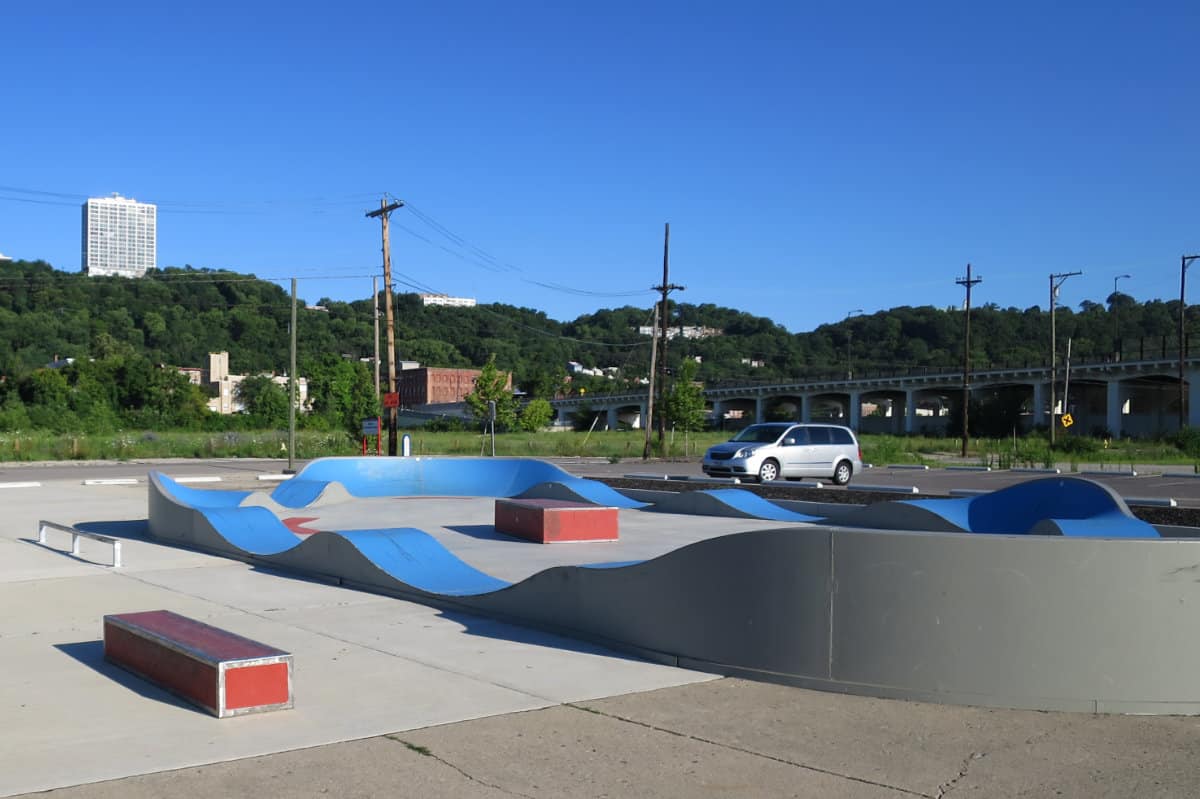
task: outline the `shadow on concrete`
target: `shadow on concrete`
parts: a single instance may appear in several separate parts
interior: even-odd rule
[[[144,541],[154,541],[149,532],[148,520],[143,519],[135,520],[97,521],[80,522],[74,525],[80,531],[122,539],[134,539]]]
[[[445,528],[476,539],[499,541],[509,543],[528,544],[536,546],[541,546],[536,542],[531,541],[497,531],[494,525],[452,525]]]
[[[166,690],[105,660],[104,655],[103,641],[95,640],[52,645],[57,650],[143,698],[205,715],[211,714],[185,701]]]
[[[464,634],[528,645],[592,655],[632,662],[650,662],[643,658],[565,635],[478,615],[446,609],[440,609],[438,615],[442,618],[462,625]]]

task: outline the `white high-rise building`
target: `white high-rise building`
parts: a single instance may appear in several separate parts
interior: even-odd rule
[[[110,198],[89,198],[83,206],[82,245],[82,263],[84,271],[90,276],[105,276],[142,277],[148,270],[156,268],[156,220],[157,208],[154,204],[141,203],[114,193]]]

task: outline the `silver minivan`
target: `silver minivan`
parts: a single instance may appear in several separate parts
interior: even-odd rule
[[[732,477],[769,482],[778,478],[829,477],[836,485],[846,485],[863,466],[860,445],[853,432],[845,426],[814,423],[782,423],[753,424],[743,429],[729,441],[711,447],[706,451],[702,464],[704,474],[716,477]]]

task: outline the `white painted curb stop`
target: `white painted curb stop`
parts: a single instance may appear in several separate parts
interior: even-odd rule
[[[870,485],[852,485],[847,486],[847,490],[854,491],[864,491],[911,494],[919,494],[919,489],[915,486],[892,486]]]
[[[173,478],[175,482],[183,484],[184,483],[206,483],[221,482],[222,478],[218,476],[193,476],[189,477],[181,477]]]
[[[256,477],[260,481],[282,481],[291,479],[295,475],[289,474],[261,474]]]
[[[1174,507],[1178,506],[1177,501],[1173,498],[1145,498],[1123,497],[1125,503],[1130,506]]]

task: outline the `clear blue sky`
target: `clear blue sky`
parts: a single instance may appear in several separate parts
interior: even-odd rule
[[[661,278],[663,223],[671,223],[671,280],[687,287],[679,300],[728,306],[773,319],[793,331],[900,305],[961,305],[966,263],[983,277],[972,303],[1046,307],[1050,272],[1084,271],[1064,285],[1060,302],[1104,301],[1121,273],[1120,289],[1141,300],[1178,297],[1180,254],[1200,253],[1200,3],[782,2],[462,2],[369,4],[117,2],[8,3],[0,52],[0,253],[80,270],[80,201],[114,192],[159,205],[159,265],[223,268],[281,279],[298,275],[305,300],[369,298],[371,274],[381,272],[379,223],[364,217],[385,192],[413,205],[393,214],[392,253],[399,291],[407,280],[440,292],[541,309],[557,320],[624,303],[649,307]]]

